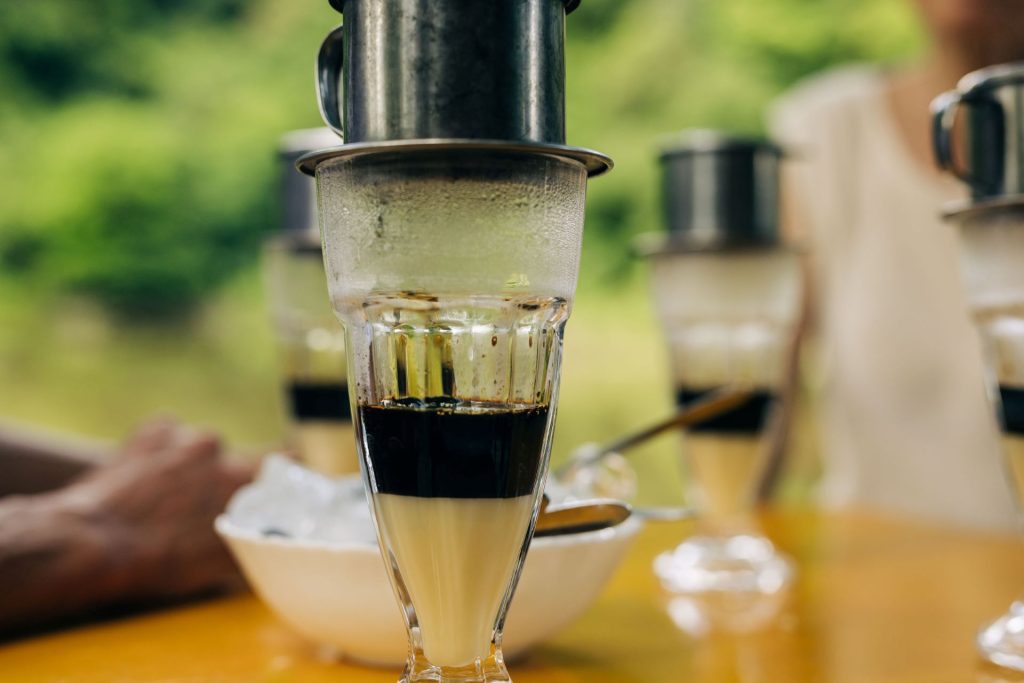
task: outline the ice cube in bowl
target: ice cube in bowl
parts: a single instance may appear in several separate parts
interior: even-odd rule
[[[277,455],[267,458],[257,480],[238,491],[216,523],[216,530],[230,548],[252,588],[278,617],[307,639],[333,647],[343,657],[366,664],[397,667],[405,662],[407,643],[403,622],[378,548],[359,476],[331,480]],[[508,615],[504,638],[505,657],[513,658],[554,635],[586,610],[616,569],[643,523],[633,516],[617,526],[596,531],[539,538],[532,542],[521,578]]]

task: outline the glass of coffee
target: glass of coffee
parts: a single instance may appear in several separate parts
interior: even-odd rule
[[[351,394],[363,471],[382,552],[409,631],[410,651],[402,681],[508,681],[501,650],[503,624],[533,528],[548,461],[561,358],[563,328],[569,314],[578,270],[587,171],[582,163],[561,157],[469,144],[461,148],[420,149],[347,156],[323,161],[316,167],[328,284],[333,304],[346,329]]]
[[[359,472],[359,465],[348,391],[344,332],[330,305],[320,244],[301,233],[285,233],[268,242],[264,254],[265,278],[274,326],[281,357],[283,382],[293,449],[307,466],[328,475],[340,475]]]
[[[652,287],[670,351],[676,402],[682,407],[720,386],[733,385],[751,392],[746,402],[684,433],[683,459],[689,498],[701,516],[699,532],[656,559],[655,570],[666,590],[675,593],[732,592],[760,592],[777,590],[790,581],[791,565],[757,529],[751,517],[773,453],[778,446],[780,396],[793,343],[799,298],[799,266],[796,252],[779,246],[751,247],[720,250],[664,250],[651,256]]]
[[[990,397],[1001,427],[1003,454],[1007,480],[1019,506],[1024,506],[1024,201],[1019,200],[964,210],[951,217],[959,224],[962,266],[972,315],[979,332],[986,361]],[[1024,672],[1024,600],[1018,599],[1005,614],[983,628],[979,633],[977,643],[983,655],[996,664]]]
[[[283,136],[279,145],[281,215],[278,233],[266,241],[263,257],[264,282],[281,359],[281,376],[289,421],[292,451],[309,467],[328,475],[339,475],[359,472],[359,465],[348,392],[344,332],[331,306],[327,290],[318,221],[315,180],[295,169],[295,160],[313,151],[339,144],[339,137],[327,127],[291,131]]]

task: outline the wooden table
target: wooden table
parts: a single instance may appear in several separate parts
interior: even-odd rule
[[[857,512],[840,514],[780,513],[764,518],[765,528],[778,545],[799,561],[799,582],[780,604],[718,605],[718,622],[749,629],[751,619],[766,622],[750,633],[690,635],[674,623],[670,611],[684,627],[699,630],[706,614],[692,604],[665,601],[650,571],[652,557],[688,532],[685,524],[660,526],[647,529],[598,602],[575,625],[510,669],[516,683],[864,682],[993,683],[1024,680],[978,661],[971,642],[979,623],[1001,612],[1024,585],[1024,552],[1015,538],[959,532]],[[40,637],[0,647],[0,681],[93,682],[168,681],[394,683],[398,672],[363,668],[328,661],[280,624],[255,598],[245,595]]]

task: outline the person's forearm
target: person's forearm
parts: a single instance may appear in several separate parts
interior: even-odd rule
[[[37,493],[53,490],[65,485],[109,457],[113,449],[109,444],[78,437],[70,437],[0,421],[0,497],[15,494]]]
[[[90,518],[88,511],[65,503],[59,493],[30,497],[15,496],[0,501],[0,635],[10,635],[88,611],[125,592],[129,579],[127,557],[112,550],[117,540],[109,537],[110,531]]]

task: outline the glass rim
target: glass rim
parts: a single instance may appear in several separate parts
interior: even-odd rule
[[[528,142],[513,142],[496,140],[433,138],[435,139],[399,140],[345,144],[310,152],[298,158],[295,163],[296,169],[307,175],[314,176],[318,167],[327,162],[341,159],[395,152],[456,151],[506,151],[533,155],[554,157],[579,163],[586,169],[588,177],[596,177],[612,169],[614,164],[611,158],[604,154],[590,149],[557,144]]]

